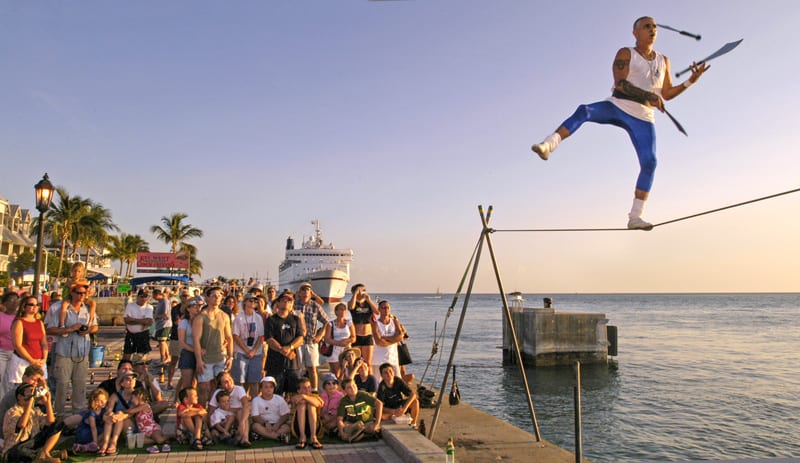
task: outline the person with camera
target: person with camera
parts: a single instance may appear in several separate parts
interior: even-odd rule
[[[15,392],[17,403],[4,414],[3,421],[3,435],[4,439],[3,454],[8,462],[30,463],[35,460],[42,463],[61,463],[59,458],[51,456],[51,452],[59,440],[64,423],[56,420],[53,410],[50,392],[45,385],[35,386],[24,382],[16,388]],[[37,405],[43,405],[44,411],[40,409]]]
[[[256,312],[259,300],[249,293],[244,299],[244,311],[233,320],[234,360],[230,372],[235,384],[242,385],[252,398],[258,395],[258,384],[262,376],[262,369],[264,361],[264,325],[262,316]]]
[[[66,396],[71,382],[72,394],[72,410],[83,410],[87,408],[86,389],[88,378],[89,355],[91,348],[90,334],[98,333],[97,317],[90,318],[89,307],[84,303],[89,285],[86,280],[76,280],[70,284],[70,298],[60,303],[52,304],[45,318],[46,334],[55,337],[52,350],[54,358],[51,376],[56,380],[55,395],[55,412],[60,418],[65,415]],[[62,310],[66,311],[65,324],[61,325],[59,321]]]

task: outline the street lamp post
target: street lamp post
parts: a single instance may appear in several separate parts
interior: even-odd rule
[[[49,209],[52,198],[54,187],[49,180],[47,173],[45,173],[43,178],[35,185],[36,203],[36,209],[40,212],[39,219],[39,224],[37,238],[37,242],[34,277],[33,290],[33,296],[38,298],[39,293],[41,270],[40,266],[41,260],[44,232],[44,213]]]

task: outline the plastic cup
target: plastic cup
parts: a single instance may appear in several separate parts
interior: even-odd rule
[[[130,433],[126,435],[127,439],[127,445],[128,449],[134,449],[136,445],[136,434]]]
[[[136,433],[136,447],[139,448],[143,448],[145,435],[143,432],[138,432],[140,433]]]

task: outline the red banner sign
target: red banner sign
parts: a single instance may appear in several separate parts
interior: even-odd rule
[[[141,271],[146,268],[155,269],[188,269],[189,265],[189,260],[186,254],[143,252],[137,253],[137,270]]]

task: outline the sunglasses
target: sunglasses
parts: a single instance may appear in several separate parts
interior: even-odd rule
[[[88,292],[84,291],[72,291],[73,294],[82,295],[84,295]]]
[[[25,306],[28,307],[38,307],[38,303],[26,303]]]

